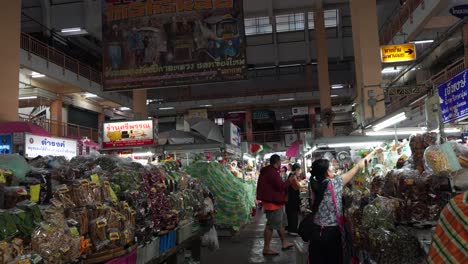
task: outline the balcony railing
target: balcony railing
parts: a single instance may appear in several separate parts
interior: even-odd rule
[[[19,114],[19,121],[30,122],[35,124],[41,127],[51,134],[52,136],[56,136],[72,138],[77,138],[75,139],[86,137],[98,143],[99,137],[98,130],[94,128],[87,127],[69,123],[65,123],[52,120],[48,119],[37,118],[33,118],[27,115]]]
[[[380,43],[383,45],[388,44],[394,37],[397,33],[401,31],[404,24],[409,20],[412,22],[413,18],[412,14],[416,9],[419,5],[424,4],[424,0],[406,0],[404,4],[398,7],[383,25],[380,31]]]
[[[465,59],[461,58],[454,63],[446,67],[445,69],[434,75],[427,81],[426,86],[429,87],[433,87],[433,85],[438,85],[443,83],[447,81],[465,69],[464,60]],[[397,100],[389,105],[386,109],[387,113],[391,113],[401,108],[406,106],[413,101],[427,93],[427,91],[421,91],[421,93],[407,96],[402,100]]]
[[[80,76],[100,84],[102,84],[102,73],[83,63],[48,45],[44,43],[25,33],[21,33],[21,37],[20,46],[23,50],[27,51],[29,56],[33,54],[42,58],[49,62],[53,63],[63,68],[64,71],[67,70],[77,74],[77,77]]]

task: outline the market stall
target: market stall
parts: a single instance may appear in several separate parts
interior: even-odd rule
[[[27,122],[8,122],[0,124],[0,134],[2,143],[0,148],[3,154],[19,153],[23,153],[25,149],[25,132],[36,136],[41,136],[50,137],[51,135],[45,130],[41,127],[33,123]]]
[[[198,180],[179,170],[179,166],[173,162],[155,166],[144,166],[129,159],[123,159],[110,155],[82,156],[74,157],[69,161],[62,157],[49,156],[36,158],[28,163],[19,155],[0,155],[0,263],[70,263],[74,262],[93,263],[104,263],[113,259],[131,263],[163,262],[170,258],[186,258],[178,253],[188,246],[194,250],[192,257],[199,260],[200,238],[198,218],[205,210],[204,193],[209,193]]]
[[[356,138],[318,139],[315,147],[305,154],[312,160],[318,158],[326,158],[331,160],[337,175],[352,168],[357,160],[365,156],[373,146],[383,146],[385,151],[367,163],[365,168],[356,175],[351,183],[345,188],[343,193],[346,223],[351,231],[353,244],[361,261],[375,263],[421,263],[426,256],[437,220],[442,209],[452,197],[461,191],[466,191],[468,187],[465,180],[460,179],[460,175],[468,176],[468,167],[465,161],[468,156],[468,148],[455,142],[441,143],[440,135],[434,132],[421,132],[411,136],[408,140],[396,141],[387,141],[381,138],[360,137],[360,141]]]

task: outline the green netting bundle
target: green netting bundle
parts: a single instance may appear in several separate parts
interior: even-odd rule
[[[215,223],[219,226],[231,227],[235,230],[238,230],[242,225],[246,224],[250,221],[252,209],[255,205],[255,187],[254,183],[247,183],[236,177],[225,167],[219,163],[211,162],[197,162],[186,168],[186,172],[206,186],[214,196],[217,207],[217,214],[215,217]]]

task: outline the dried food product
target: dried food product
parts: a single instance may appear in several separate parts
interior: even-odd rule
[[[31,244],[32,250],[40,254],[46,263],[69,263],[78,260],[81,254],[80,249],[80,237],[71,234],[62,227],[57,226],[50,224],[43,223],[32,235]]]
[[[9,187],[5,187],[3,188],[4,196],[4,209],[9,209],[14,208],[17,204],[18,203],[29,199],[30,197],[25,187],[21,186],[11,186]]]
[[[425,168],[428,172],[432,172],[436,174],[440,175],[444,173],[448,173],[451,169],[450,170],[450,165],[446,156],[444,152],[440,146],[430,146],[432,147],[428,147],[425,151],[424,156],[426,162],[425,164]]]
[[[72,208],[76,207],[76,205],[73,201],[70,190],[67,185],[63,184],[56,186],[56,190],[54,194],[54,198],[61,202],[64,208]]]
[[[110,241],[107,238],[107,232],[106,234],[107,226],[107,221],[105,217],[100,217],[90,222],[89,233],[90,238],[94,249],[95,251],[99,251],[105,248],[109,245]]]
[[[424,170],[424,153],[425,149],[429,146],[435,145],[438,141],[438,137],[436,133],[426,133],[422,135],[421,134],[413,135],[410,139],[410,146],[412,154],[414,168],[421,172],[425,171]]]
[[[31,237],[31,234],[37,225],[34,222],[34,220],[29,213],[25,211],[18,208],[14,208],[9,210],[8,211],[8,212],[11,216],[15,224],[18,229],[21,236],[27,238]]]
[[[25,161],[24,157],[23,157],[19,155],[15,154],[13,155],[0,155],[0,168],[13,172],[18,181],[22,181],[24,179],[31,169],[30,165]]]
[[[107,231],[109,242],[108,248],[117,248],[117,247],[125,245],[126,244],[123,244],[121,233],[119,229],[115,228],[108,228]]]
[[[85,208],[75,208],[68,211],[67,217],[76,221],[77,221],[79,228],[79,234],[83,236],[87,234],[88,232],[88,227],[89,223],[88,216],[88,210]]]
[[[384,195],[385,195],[384,186],[385,188],[385,182],[386,180],[384,176],[375,176],[372,180],[370,190],[371,196]]]
[[[7,240],[1,241],[0,242],[0,263],[14,263],[15,259],[16,259],[24,254],[24,242],[22,239],[18,238],[14,238],[14,239],[6,241]]]
[[[44,220],[44,222],[55,226],[62,226],[62,228],[65,224],[65,216],[63,207],[61,207],[58,201],[53,206],[49,206],[40,211],[42,211],[42,217]]]
[[[373,200],[371,204],[365,206],[363,211],[362,218],[362,223],[363,227],[367,229],[378,228],[383,228],[389,230],[394,229],[394,225],[396,218],[396,212],[400,205],[399,200],[386,198],[386,197],[379,196]]]

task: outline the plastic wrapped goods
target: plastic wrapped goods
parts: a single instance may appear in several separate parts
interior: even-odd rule
[[[440,146],[431,146],[426,149],[424,154],[425,162],[425,168],[428,172],[437,174],[438,175],[443,175],[441,174],[448,173],[451,169],[447,157],[444,152]]]
[[[379,196],[371,202],[372,203],[364,207],[362,218],[362,223],[363,227],[367,229],[378,228],[383,228],[389,230],[394,229],[394,224],[396,216],[396,211],[399,206],[399,201],[395,199],[391,199],[384,197]]]
[[[438,136],[437,133],[433,133],[431,132],[429,133],[414,135],[410,138],[410,146],[412,154],[413,159],[413,163],[416,170],[423,172],[424,170],[424,152],[427,147],[436,144],[438,140]]]
[[[237,230],[243,225],[249,223],[251,216],[251,209],[255,206],[254,201],[255,197],[252,185],[246,183],[242,180],[233,176],[229,170],[222,165],[218,163],[197,162],[186,168],[187,173],[193,177],[197,178],[202,184],[206,186],[213,195],[217,205],[217,213],[215,217],[215,222],[217,226],[231,227],[235,230]]]
[[[31,169],[31,168],[24,158],[24,157],[15,154],[13,155],[0,155],[0,168],[6,169],[12,171],[17,179],[21,181],[22,180],[24,179]]]

